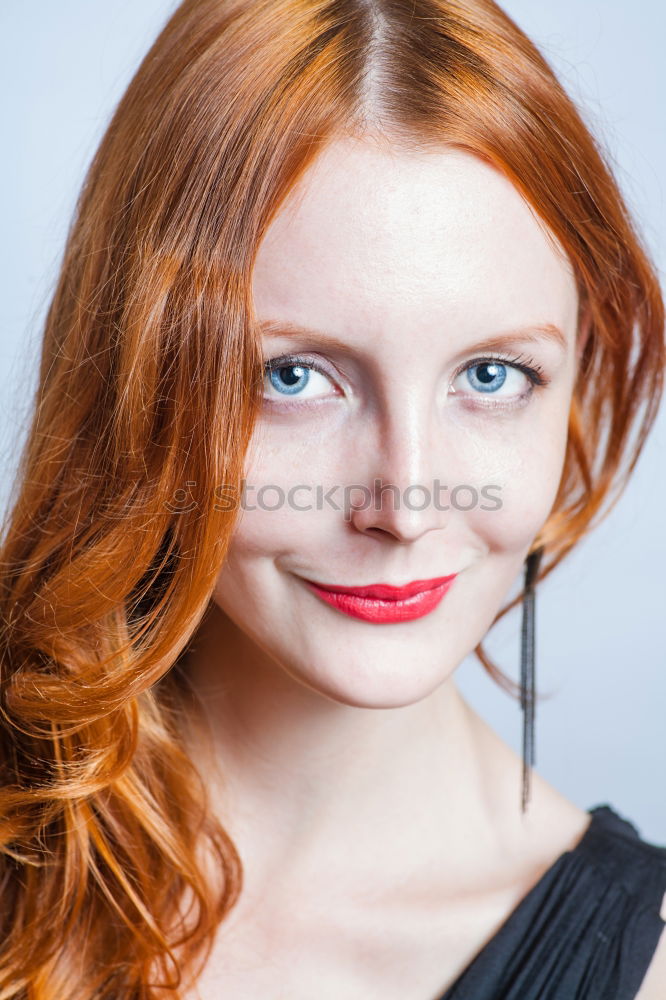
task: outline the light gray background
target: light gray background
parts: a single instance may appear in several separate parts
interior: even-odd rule
[[[664,407],[630,487],[609,517],[538,590],[537,682],[550,697],[536,706],[536,766],[542,775],[582,809],[607,802],[637,824],[644,838],[666,845],[665,745],[666,663],[662,627],[666,608],[664,511],[666,439],[666,411]],[[167,0],[66,0],[33,2],[5,1],[0,11],[0,54],[4,151],[0,166],[3,221],[0,314],[0,507],[4,508],[35,374],[42,320],[54,280],[74,202],[86,168],[113,109],[137,65],[175,5]],[[541,47],[583,109],[587,121],[608,151],[630,206],[635,212],[663,279],[666,243],[664,102],[666,87],[663,48],[666,20],[663,0],[560,0],[556,3],[509,0],[503,6]],[[494,685],[471,656],[458,671],[460,687],[501,736],[520,753],[521,718],[518,706]],[[494,630],[488,648],[507,672],[517,679],[519,617],[515,611]]]

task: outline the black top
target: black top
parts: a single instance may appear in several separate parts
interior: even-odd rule
[[[666,848],[642,840],[636,826],[605,803],[587,810],[593,818],[579,843],[562,854],[526,895],[495,934],[438,1000],[634,1000],[647,971],[665,923],[659,915],[666,886]]]

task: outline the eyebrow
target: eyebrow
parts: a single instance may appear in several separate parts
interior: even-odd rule
[[[517,342],[524,343],[538,343],[544,340],[555,343],[565,352],[568,346],[567,338],[559,327],[551,323],[537,323],[496,334],[474,343],[460,352],[459,356],[473,352],[498,350]],[[315,341],[319,345],[349,356],[355,353],[353,344],[331,335],[290,321],[268,319],[258,323],[259,332],[269,337],[283,336],[303,341]]]

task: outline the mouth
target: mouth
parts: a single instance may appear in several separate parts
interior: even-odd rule
[[[311,591],[323,601],[343,613],[372,623],[389,623],[409,621],[427,615],[437,607],[458,574],[448,576],[414,581],[402,586],[394,586],[382,583],[358,587],[324,584],[301,578]]]

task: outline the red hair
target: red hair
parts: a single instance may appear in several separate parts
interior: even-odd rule
[[[492,0],[184,0],[147,54],[112,118],[81,192],[45,327],[34,414],[0,548],[0,690],[2,769],[0,795],[0,1000],[101,1000],[178,995],[183,977],[196,975],[218,926],[239,896],[243,872],[235,844],[206,807],[205,791],[185,750],[178,718],[185,697],[178,661],[201,621],[229,544],[236,511],[214,509],[215,486],[224,482],[240,493],[244,458],[260,402],[263,365],[252,321],[251,272],[259,241],[286,196],[326,143],[339,136],[377,131],[406,146],[455,146],[491,161],[506,174],[563,246],[572,263],[580,295],[583,348],[571,411],[566,459],[557,501],[533,546],[546,545],[541,576],[547,575],[614,502],[632,470],[658,408],[664,368],[664,312],[658,280],[599,147],[537,49]],[[178,489],[194,481],[194,509],[178,508]],[[484,666],[506,687],[511,684],[478,648]]]

